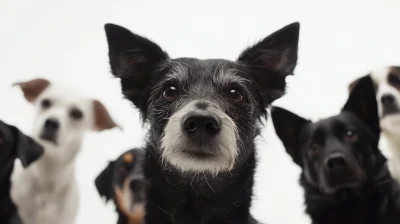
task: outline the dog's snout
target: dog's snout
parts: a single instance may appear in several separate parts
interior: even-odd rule
[[[58,130],[58,129],[60,125],[58,121],[58,120],[51,118],[50,118],[46,120],[44,126],[47,130],[54,130],[52,131]]]
[[[218,118],[217,117],[210,114],[209,114],[194,112],[190,113],[183,119],[182,128],[185,133],[190,134],[197,132],[199,133],[202,132],[209,133],[207,134],[213,135],[218,133],[220,129],[220,122]]]
[[[395,99],[393,95],[391,94],[384,94],[383,96],[382,94],[381,100],[382,104],[386,106],[391,105],[394,103]]]
[[[345,167],[346,165],[346,161],[344,156],[340,154],[335,154],[333,155],[332,155],[325,160],[325,164],[326,168],[330,171],[333,171],[341,169]]]

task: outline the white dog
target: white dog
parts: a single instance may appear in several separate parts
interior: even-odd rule
[[[374,82],[378,105],[382,135],[386,141],[387,145],[385,148],[388,154],[389,168],[392,176],[400,182],[400,67],[392,66],[383,67],[373,70],[370,74]],[[350,90],[357,81],[356,79],[350,86]]]
[[[86,98],[74,92],[55,85],[44,79],[37,79],[30,81],[15,84],[21,87],[25,97],[28,101],[35,105],[37,114],[33,128],[32,137],[45,147],[44,155],[27,169],[23,170],[16,167],[12,175],[12,183],[11,196],[18,208],[18,212],[25,224],[70,224],[74,223],[78,208],[78,191],[74,173],[75,167],[75,159],[80,149],[85,132],[90,129],[100,131],[113,128],[117,126],[108,113],[105,107],[98,101]]]

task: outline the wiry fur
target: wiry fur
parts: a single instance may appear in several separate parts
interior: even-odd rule
[[[146,147],[146,157],[144,165],[144,173],[150,186],[147,192],[146,223],[206,223],[210,224],[233,223],[256,223],[249,213],[251,201],[254,171],[256,165],[254,140],[260,131],[260,118],[266,115],[266,108],[277,98],[283,95],[286,85],[285,78],[292,73],[297,61],[297,48],[299,33],[299,23],[294,23],[276,32],[243,52],[237,61],[231,61],[220,59],[201,60],[193,58],[185,58],[171,59],[158,45],[119,26],[110,24],[105,26],[109,47],[109,54],[112,73],[121,79],[122,92],[140,111],[143,119],[150,125]],[[186,117],[192,114],[200,115],[214,121],[218,126],[218,131],[207,140],[202,140],[202,134],[193,139],[182,126]],[[165,99],[163,93],[173,85],[176,95],[173,99]],[[234,101],[229,94],[232,90],[242,96],[239,101]]]

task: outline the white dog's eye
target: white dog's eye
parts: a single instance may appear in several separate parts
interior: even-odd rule
[[[75,119],[77,119],[77,120],[82,118],[83,116],[83,114],[79,109],[75,108],[70,111],[70,116]]]
[[[41,102],[41,104],[42,108],[46,109],[50,107],[51,107],[51,101],[48,99],[43,99]]]

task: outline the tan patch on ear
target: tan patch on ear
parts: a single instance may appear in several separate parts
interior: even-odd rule
[[[107,129],[111,129],[115,127],[119,127],[113,120],[109,114],[107,110],[103,104],[99,101],[95,100],[93,100],[94,112],[95,118],[93,130],[98,131],[102,131]]]
[[[126,153],[123,157],[123,161],[126,163],[131,164],[134,160],[134,155],[131,153]]]
[[[350,83],[348,87],[348,90],[350,93],[358,82],[360,78],[357,79]]]
[[[122,191],[118,186],[114,185],[115,198],[117,206],[123,215],[124,214],[128,219],[128,224],[140,224],[144,223],[144,219],[145,213],[144,206],[143,204],[135,205],[133,211],[130,211],[129,208],[126,208],[124,202],[124,196],[123,196],[129,188],[129,181],[125,180],[124,185]]]
[[[24,94],[24,96],[28,102],[33,103],[42,92],[48,87],[50,83],[48,80],[44,79],[33,79],[33,80],[25,82],[22,82],[14,83],[13,86],[19,86],[23,92]]]

